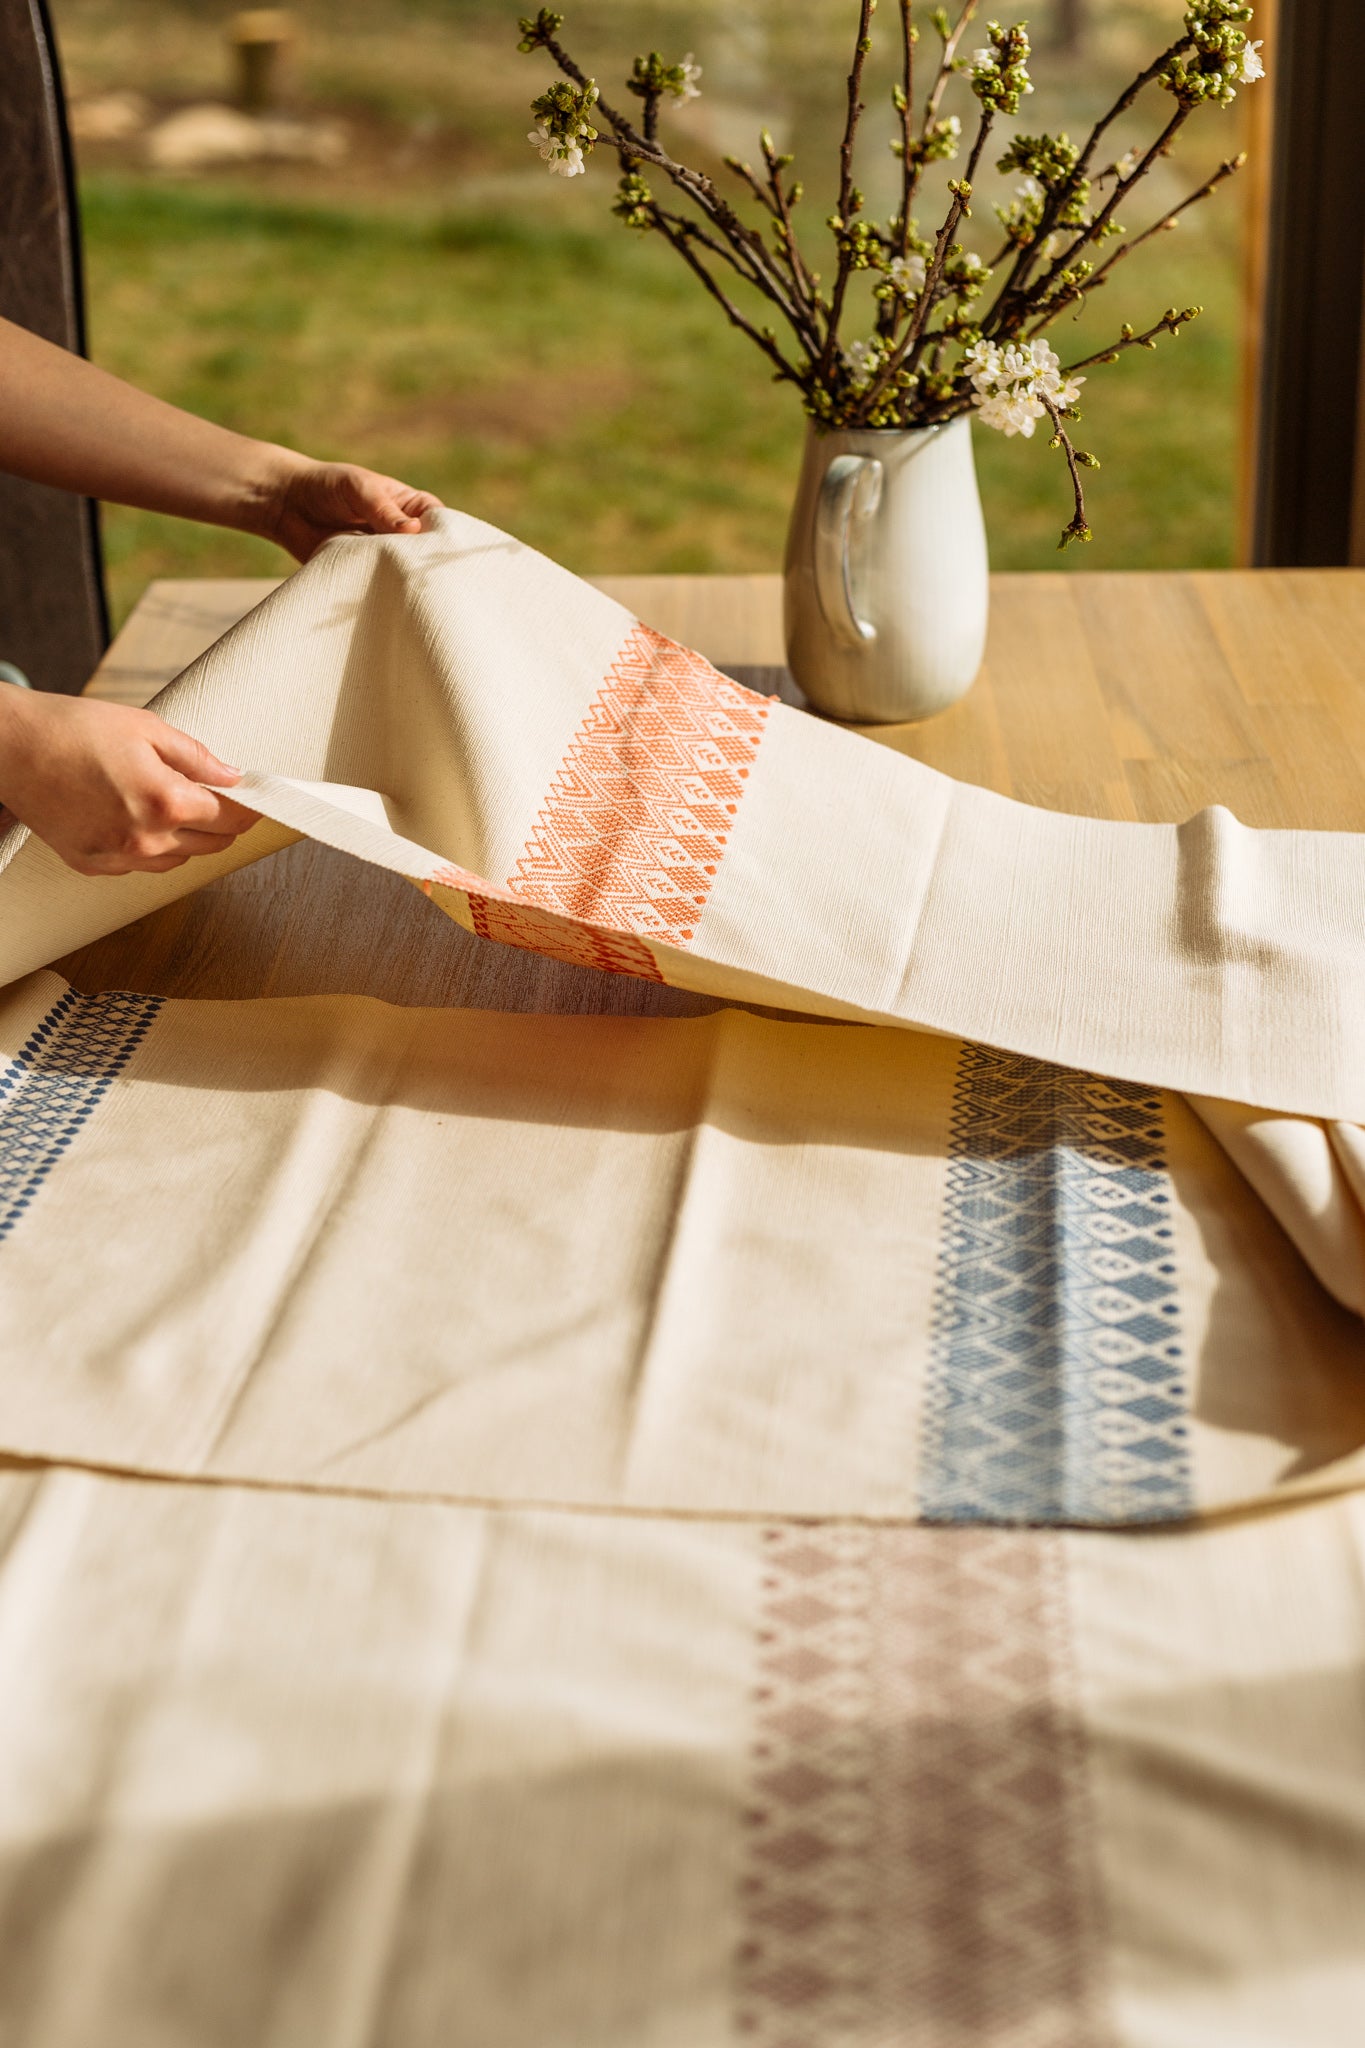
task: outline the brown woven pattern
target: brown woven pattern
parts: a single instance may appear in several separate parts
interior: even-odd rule
[[[1109,2040],[1101,1982],[1102,1949],[1090,1859],[1084,1756],[1070,1693],[1067,1620],[1057,1539],[1044,1532],[783,1524],[766,1530],[752,1780],[741,1906],[743,1937],[737,1960],[738,2031],[761,2048],[1095,2048]]]

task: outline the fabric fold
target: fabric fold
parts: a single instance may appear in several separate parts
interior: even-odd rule
[[[1310,1117],[1365,1120],[1365,839],[1354,834],[1251,831],[1215,809],[1178,828],[1103,822],[1040,811],[952,780],[854,734],[755,696],[517,541],[458,513],[439,512],[419,538],[334,540],[155,700],[159,713],[253,771],[239,791],[265,819],[226,854],[156,878],[80,879],[15,827],[0,848],[0,985],[304,833],[409,877],[456,921],[490,939],[731,999],[943,1033],[1118,1078]],[[335,785],[373,794],[338,800]]]
[[[1267,1114],[1241,1105],[1192,1096],[1189,1103],[1275,1217],[1322,1285],[1355,1314],[1365,1314],[1365,1175],[1361,1171],[1364,1133],[1356,1126]]]

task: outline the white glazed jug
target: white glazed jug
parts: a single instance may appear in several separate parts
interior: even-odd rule
[[[812,706],[840,719],[868,722],[916,721],[943,709],[966,693],[979,669],[984,649],[988,608],[987,546],[972,453],[970,416],[961,416],[942,428],[809,431],[787,542],[784,582],[787,665]]]

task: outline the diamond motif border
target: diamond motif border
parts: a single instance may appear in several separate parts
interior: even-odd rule
[[[950,1130],[950,1157],[922,1453],[921,1509],[928,1520],[1116,1524],[1178,1519],[1193,1511],[1187,1384],[1161,1096],[1153,1090],[969,1045],[960,1056]]]
[[[147,1033],[162,1006],[162,998],[119,990],[88,996],[69,989],[50,1010],[11,1062],[0,1069],[0,1243],[12,1234],[49,1175],[92,1115]]]
[[[519,899],[605,929],[684,945],[691,941],[726,848],[769,715],[770,702],[726,678],[701,656],[643,625],[634,626],[554,779],[532,835],[507,885]]]
[[[899,2048],[1110,2048],[1113,2037],[1084,1735],[1075,1692],[1061,1539],[1054,1532],[782,1523],[764,1529],[753,1729],[735,1961],[735,2030],[753,2048],[831,2048],[876,2043]]]

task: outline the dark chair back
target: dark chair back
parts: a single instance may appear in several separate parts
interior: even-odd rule
[[[78,220],[69,140],[53,33],[45,0],[0,0],[0,314],[63,347],[84,353],[84,315]],[[96,507],[86,499],[0,474],[0,660],[15,664],[40,688],[76,694],[87,683],[109,640]]]

